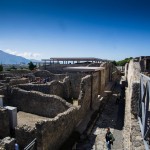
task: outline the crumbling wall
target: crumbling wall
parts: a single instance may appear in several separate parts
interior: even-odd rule
[[[24,148],[36,138],[36,129],[35,128],[31,128],[31,127],[27,125],[22,125],[24,126],[17,126],[15,129],[15,134],[16,140],[19,145],[19,148],[22,149]]]
[[[119,82],[121,77],[121,75],[120,71],[116,70],[112,73],[112,81],[116,81]]]
[[[35,72],[34,73],[35,77],[41,77],[42,78],[49,77],[53,74],[52,73],[46,70],[40,70]]]
[[[80,91],[80,87],[81,79],[87,75],[88,74],[82,73],[68,73],[67,76],[68,74],[71,84],[71,89],[72,93],[71,94],[73,99],[78,99]]]
[[[138,62],[134,62],[134,60],[131,60],[128,67],[128,72],[127,79],[129,87],[130,88],[131,87],[133,82],[137,81],[138,83],[140,80],[140,74],[141,70],[140,63]]]
[[[6,137],[0,141],[0,150],[14,150],[15,148],[15,139],[10,137]]]
[[[9,71],[11,72],[10,73],[14,75],[12,76],[17,76],[15,75],[19,76],[24,75],[30,73],[31,73],[31,71],[27,69],[13,69]]]
[[[99,71],[94,73],[93,72],[93,77],[92,82],[93,86],[92,84],[92,102],[93,104],[97,102],[97,99],[99,94],[99,90],[100,86],[99,88],[100,84],[100,78]]]
[[[10,135],[9,119],[9,115],[7,109],[0,107],[0,138],[3,138]]]
[[[29,82],[28,78],[23,78],[19,79],[11,79],[9,83],[11,85],[15,85],[28,83]]]
[[[66,74],[54,74],[50,72],[47,70],[39,70],[41,71],[37,71],[33,74],[37,77],[44,78],[49,78],[49,81],[53,81],[54,80],[59,81],[63,81],[66,76]],[[55,68],[53,67],[53,69],[57,69]]]
[[[105,69],[101,70],[101,82],[100,80],[101,84],[101,92],[104,90],[106,82],[105,84],[105,70],[103,70]]]
[[[55,118],[47,120],[48,121],[43,121],[36,124],[37,132],[37,150],[56,150],[60,148],[63,143],[70,135],[74,129],[78,121],[78,118],[76,117],[79,117],[78,110],[77,108],[71,107],[66,111],[57,115]]]
[[[128,67],[129,63],[126,63],[125,66],[125,78],[127,81],[128,71]]]
[[[67,77],[63,79],[63,82],[60,82],[55,80],[50,82],[51,83],[45,84],[22,84],[18,85],[19,88],[29,91],[37,91],[47,94],[56,95],[61,97],[65,99],[70,99],[71,95],[71,83],[68,77]]]
[[[125,138],[124,144],[124,148],[127,149],[145,149],[144,146],[143,140],[141,134],[139,122],[137,118],[138,102],[140,97],[139,92],[140,94],[140,74],[141,70],[140,63],[138,62],[134,62],[134,60],[131,60],[128,66],[127,78],[128,82],[128,87],[126,90],[126,101],[125,112],[124,129],[124,140]]]
[[[63,91],[64,87],[63,89],[63,84],[57,81],[53,81],[49,84],[29,84],[19,85],[18,87],[25,90],[30,91],[37,91],[47,94],[57,95],[61,97],[63,97],[64,93],[63,95]]]
[[[54,117],[59,113],[63,112],[69,108],[72,105],[68,103],[63,99],[59,97],[60,96],[44,94],[39,92],[33,91],[27,91],[16,88],[13,88],[11,91],[11,96],[10,94],[11,99],[9,101],[10,105],[17,107],[18,110],[39,115],[46,117]]]
[[[83,77],[81,81],[80,88],[79,100],[78,98],[79,102],[79,106],[80,104],[81,106],[80,115],[82,119],[85,114],[86,114],[87,110],[89,110],[91,104],[92,107],[91,89],[91,75],[86,75],[88,76]]]
[[[63,82],[64,78],[66,78],[66,74],[52,74],[51,76],[50,74],[49,81],[53,81],[54,80]]]
[[[110,67],[109,63],[103,63],[102,62],[101,67],[105,67],[104,72],[105,70],[105,83],[106,85],[109,81],[110,73]]]

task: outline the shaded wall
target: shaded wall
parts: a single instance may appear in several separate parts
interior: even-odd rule
[[[91,75],[86,75],[88,76],[83,77],[81,81],[80,88],[79,100],[78,98],[79,102],[80,106],[81,106],[80,113],[81,118],[85,117],[84,116],[90,108],[91,103],[92,105],[91,90]]]
[[[27,91],[16,88],[13,88],[11,91],[11,96],[10,94],[11,99],[9,101],[10,105],[17,107],[18,110],[39,115],[46,117],[54,117],[59,113],[63,112],[69,108],[71,104],[68,103],[64,100],[58,96],[54,95],[49,95],[34,91]]]
[[[130,60],[129,64],[128,65],[128,69],[126,74],[127,76],[128,86],[126,89],[126,94],[125,113],[124,128],[123,133],[124,131],[124,139],[127,139],[125,140],[124,141],[124,149],[145,149],[144,146],[143,140],[141,134],[139,122],[137,117],[138,105],[139,100],[140,96],[140,77],[141,67],[139,62],[134,62],[134,60]]]
[[[58,115],[54,118],[46,121],[44,122],[40,122],[36,124],[37,132],[37,150],[56,150],[60,148],[60,147],[70,135],[74,129],[78,121],[77,120],[78,114],[78,110],[72,107],[63,113],[62,113]]]
[[[73,99],[78,99],[80,91],[80,87],[81,79],[88,74],[84,73],[80,73],[76,72],[74,73],[69,73],[67,74],[69,77],[71,84],[71,89],[72,93],[71,94]]]
[[[3,138],[10,135],[9,118],[8,110],[1,107],[0,108],[0,138]]]

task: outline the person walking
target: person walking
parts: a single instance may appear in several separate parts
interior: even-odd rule
[[[111,134],[110,129],[109,126],[106,130],[106,135],[105,136],[106,142],[107,150],[111,150],[111,143],[113,146],[113,141],[115,141],[115,140],[112,133]]]

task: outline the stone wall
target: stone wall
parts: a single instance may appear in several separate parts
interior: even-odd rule
[[[52,81],[54,80],[63,82],[63,81],[66,76],[66,74],[52,74],[51,76],[50,74],[49,80]]]
[[[35,136],[36,132],[36,129],[35,128],[31,128],[31,127],[27,125],[22,125],[24,126],[19,127],[21,126],[17,126],[15,129],[15,134],[16,140],[19,145],[19,148],[22,149],[24,148],[36,138],[36,134]]]
[[[92,88],[92,102],[94,106],[94,103],[98,102],[97,101],[98,96],[100,93],[100,83],[101,85],[100,79],[101,77],[99,72],[100,71],[96,72],[93,74],[92,85],[93,83]]]
[[[9,119],[9,115],[7,109],[0,107],[0,138],[3,138],[10,135]]]
[[[38,149],[42,150],[47,149],[51,150],[55,149],[56,150],[60,148],[63,143],[70,135],[75,128],[78,123],[83,119],[87,112],[90,108],[91,100],[91,75],[87,75],[81,79],[79,99],[79,106],[77,107],[72,107],[63,113],[60,114],[55,117],[55,118],[42,122],[36,124],[37,132],[37,137]],[[98,73],[96,73],[94,78],[95,83],[94,88],[97,88],[98,85],[97,78]]]
[[[103,70],[105,69],[101,70],[100,74],[101,72],[101,82],[100,80],[101,84],[101,86],[100,90],[101,88],[101,93],[102,93],[105,87],[105,70]]]
[[[44,94],[39,92],[33,91],[27,91],[16,88],[12,88],[10,96],[11,98],[9,101],[10,105],[17,107],[17,110],[22,111],[39,115],[46,117],[54,117],[59,113],[61,113],[67,110],[67,109],[72,105],[68,103],[63,99],[59,97],[60,96]]]
[[[11,79],[9,83],[11,85],[15,85],[28,83],[29,82],[28,78],[23,78],[19,79]]]
[[[121,77],[121,73],[117,70],[113,72],[112,75],[112,81],[116,81],[119,82]]]
[[[125,66],[125,78],[127,81],[128,71],[128,65],[130,64],[126,63]]]
[[[71,84],[71,88],[72,94],[71,94],[73,99],[78,99],[80,91],[80,87],[81,79],[87,75],[86,73],[80,73],[76,72],[78,73],[69,73],[67,74],[69,77]]]
[[[68,138],[74,129],[78,121],[77,117],[79,117],[78,113],[78,109],[76,108],[71,107],[71,108],[64,112],[57,115],[55,118],[47,120],[47,121],[40,122],[36,124],[37,132],[37,150],[58,150],[66,139]]]
[[[101,67],[105,67],[104,72],[105,70],[105,86],[110,80],[110,76],[111,68],[111,64],[109,63],[103,63],[102,62]]]
[[[40,70],[35,72],[34,73],[35,77],[41,77],[42,78],[49,77],[53,74],[52,73],[46,70]]]
[[[19,88],[29,91],[37,91],[47,94],[56,95],[61,97],[67,100],[70,99],[71,95],[71,83],[68,77],[67,77],[65,78],[64,78],[63,82],[60,82],[55,80],[50,82],[51,83],[43,84],[22,84],[18,85]]]
[[[78,98],[79,102],[80,107],[81,106],[80,114],[81,118],[83,118],[85,114],[86,114],[90,107],[90,104],[92,108],[92,104],[91,91],[91,75],[86,75],[88,76],[83,77],[81,81],[80,88],[79,100]]]
[[[63,91],[64,87],[63,84],[57,81],[53,81],[51,82],[49,83],[51,84],[33,84],[19,85],[18,87],[25,90],[30,91],[37,91],[47,94],[56,95],[61,97],[65,97],[62,95],[64,95]]]
[[[15,148],[15,139],[10,137],[6,137],[0,141],[0,150],[14,150]]]
[[[10,73],[14,75],[12,76],[19,76],[24,75],[30,73],[31,73],[31,71],[27,69],[15,69],[17,70],[13,69],[9,71],[11,72]]]
[[[126,101],[125,112],[124,129],[124,149],[128,150],[132,149],[131,150],[137,149],[141,150],[145,149],[144,146],[144,145],[141,132],[140,130],[140,126],[137,118],[138,102],[140,97],[139,93],[140,85],[140,73],[141,69],[140,64],[139,62],[134,62],[134,60],[131,60],[128,66],[127,76],[128,86],[126,90]]]
[[[36,128],[33,133],[33,137],[30,140],[36,137],[37,139],[37,146],[38,150],[55,150],[59,149],[65,140],[70,136],[72,132],[79,123],[84,117],[92,106],[97,103],[97,97],[99,93],[103,91],[105,86],[108,81],[109,83],[110,75],[110,68],[109,64],[105,64],[107,68],[99,72],[95,72],[92,76],[87,73],[68,73],[69,78],[65,77],[62,82],[53,81],[49,84],[34,85],[30,84],[24,85],[18,85],[19,88],[14,88],[10,89],[10,95],[9,104],[18,108],[16,109],[29,113],[31,113],[46,117],[50,117],[49,119],[36,123]],[[25,140],[26,141],[28,136],[30,136],[31,132],[22,128],[16,128],[16,136],[18,141],[26,146]],[[68,103],[64,99],[68,99],[69,99],[72,98],[78,100],[79,104],[78,106],[74,106]],[[57,96],[58,95],[64,98],[61,98]],[[50,94],[57,94],[56,95],[49,95]],[[49,79],[52,75],[51,73]],[[90,90],[93,89],[93,91]],[[22,140],[21,138],[22,135]]]
[[[140,63],[138,62],[134,62],[134,60],[131,60],[128,66],[128,72],[127,79],[129,87],[131,87],[133,82],[136,81],[138,81],[139,83],[140,79],[140,74],[141,70]]]
[[[133,82],[132,85],[130,93],[131,91],[131,95],[129,95],[131,98],[131,112],[134,116],[134,118],[137,118],[138,112],[138,104],[140,96],[140,83],[138,82]]]

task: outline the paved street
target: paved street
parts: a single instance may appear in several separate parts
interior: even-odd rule
[[[115,102],[116,102],[117,92],[119,91],[119,87],[115,87],[115,88],[112,95],[109,100],[104,109],[104,110],[98,119],[93,129],[91,134],[86,138],[81,140],[77,145],[77,150],[104,150],[106,149],[105,138],[106,128],[109,127],[110,127],[111,131],[113,134],[115,138],[114,145],[113,143],[112,149],[117,150],[122,150],[123,148],[123,138],[122,131],[124,119],[124,102],[125,101],[121,100],[118,106]]]

